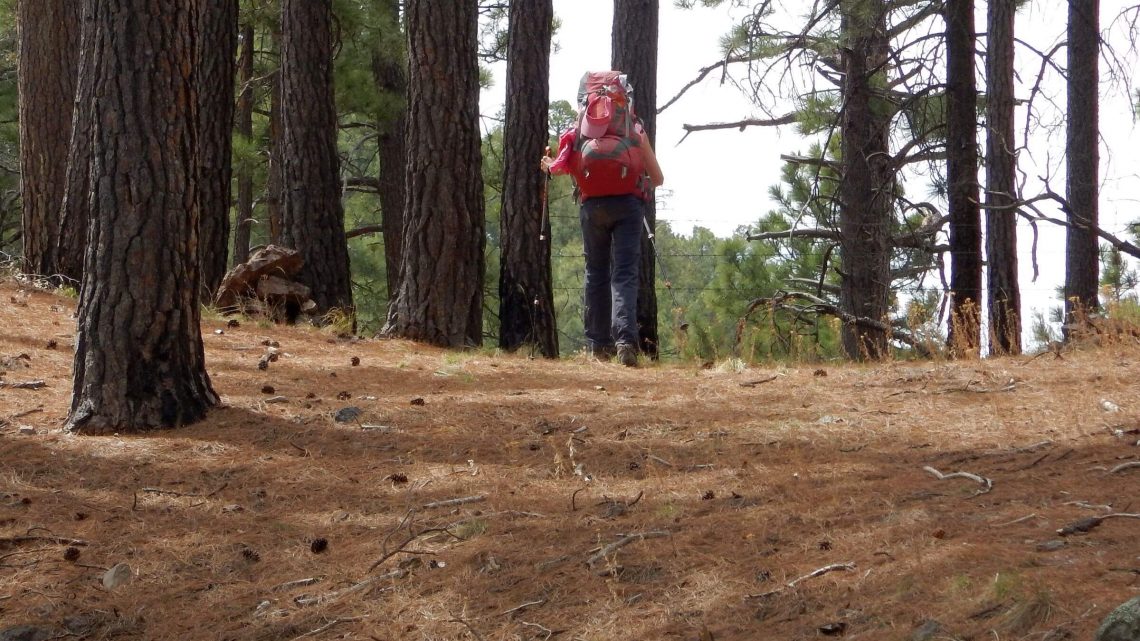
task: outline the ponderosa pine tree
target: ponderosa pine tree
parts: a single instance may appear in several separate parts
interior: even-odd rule
[[[317,315],[336,309],[352,315],[353,304],[337,148],[338,119],[334,100],[332,22],[331,0],[281,0],[281,63],[280,67],[281,109],[280,133],[282,244],[297,250],[305,261],[296,279],[310,288]]]
[[[65,190],[66,170],[78,65],[78,49],[74,44],[79,40],[81,25],[80,3],[75,0],[20,0],[17,5],[19,109],[22,220],[23,230],[23,271],[30,275],[53,276],[60,272],[55,256],[58,241],[60,208]]]
[[[947,72],[946,93],[946,130],[948,207],[951,262],[950,294],[951,310],[947,342],[952,353],[963,355],[977,354],[981,343],[982,263],[982,242],[978,176],[977,110],[978,95],[975,76],[975,24],[973,0],[946,0],[943,12],[946,25]]]
[[[237,67],[241,91],[238,93],[235,117],[235,130],[245,144],[250,144],[253,138],[254,82],[254,26],[248,23],[241,26],[240,41],[240,50]],[[248,259],[253,220],[254,198],[253,172],[248,163],[236,169],[236,220],[233,238],[233,264],[243,263]]]
[[[406,98],[407,86],[407,66],[406,43],[400,24],[399,0],[384,0],[380,6],[384,21],[378,51],[374,54],[372,62],[373,75],[381,95],[387,97],[388,108],[384,118],[377,125],[377,148],[379,160],[378,182],[388,297],[393,299],[399,287],[402,261],[403,227],[406,198],[406,169],[407,157],[406,146],[407,110]]]
[[[476,346],[482,344],[482,320],[485,230],[485,208],[482,191],[479,115],[479,73],[477,58],[479,3],[475,0],[407,0],[405,10],[409,62],[406,197],[401,285],[390,308],[386,334],[451,347]]]
[[[1016,148],[1014,115],[1015,103],[1014,87],[1015,17],[1018,0],[989,0],[987,12],[986,88],[986,257],[990,354],[1021,354],[1020,288],[1018,282],[1018,262],[1016,220]]]
[[[100,0],[93,9],[95,39],[92,64],[84,67],[96,87],[117,87],[117,91],[98,92],[92,103],[92,201],[95,207],[79,302],[73,393],[67,428],[83,433],[133,432],[184,425],[200,420],[217,399],[206,372],[200,328],[198,259],[195,250],[198,222],[193,108],[196,104],[193,33],[196,3],[183,0]]]
[[[559,353],[551,277],[551,249],[547,221],[542,218],[544,193],[548,181],[535,162],[548,144],[549,88],[549,64],[553,19],[553,0],[512,0],[510,8],[508,33],[503,187],[500,242],[501,250],[499,288],[500,348],[512,351],[529,344],[547,358],[556,358]]]
[[[90,193],[93,158],[92,139],[94,123],[93,106],[95,90],[94,50],[97,38],[95,30],[95,0],[79,0],[81,7],[81,19],[78,72],[71,120],[64,193],[62,197],[55,251],[56,266],[60,274],[78,284],[83,277],[89,223],[94,214]]]
[[[634,104],[637,114],[643,120],[650,143],[656,145],[657,81],[657,69],[659,30],[659,0],[615,0],[612,33],[612,68],[627,73],[634,90]],[[660,343],[658,329],[658,305],[656,291],[656,272],[653,242],[649,235],[656,226],[655,199],[651,197],[645,208],[645,219],[650,231],[642,240],[640,283],[637,305],[637,317],[641,350],[652,358],[658,357]]]
[[[1065,322],[1066,328],[1076,320],[1075,313],[1088,313],[1098,309],[1099,240],[1097,230],[1099,223],[1099,61],[1100,51],[1099,12],[1100,0],[1068,0],[1068,93],[1066,117],[1067,129],[1067,175],[1066,190],[1068,225],[1066,229]]]
[[[234,118],[234,87],[238,33],[238,0],[216,0],[196,3],[197,9],[195,42],[196,52],[195,77],[198,87],[196,154],[198,202],[201,214],[198,243],[201,270],[201,295],[207,302],[214,295],[226,271],[230,230],[232,158],[232,133]]]

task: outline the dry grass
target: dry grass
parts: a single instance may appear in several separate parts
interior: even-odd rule
[[[1140,591],[1140,530],[1133,519],[1110,519],[1087,535],[1060,539],[1057,528],[1106,510],[1137,512],[1140,469],[1106,474],[1115,465],[1140,458],[1140,348],[1134,339],[1032,359],[756,369],[655,366],[634,370],[578,358],[552,362],[509,355],[455,354],[402,341],[343,341],[327,331],[204,322],[209,373],[225,404],[199,426],[146,436],[78,437],[59,432],[68,405],[73,301],[31,291],[23,305],[6,304],[17,290],[3,284],[0,296],[0,363],[6,382],[43,379],[43,390],[0,388],[0,625],[35,624],[88,639],[590,639],[697,639],[706,628],[717,640],[810,639],[842,627],[846,638],[907,639],[928,619],[939,621],[944,639],[1088,638],[1105,612]],[[130,564],[134,579],[113,591],[102,587],[103,571],[120,561]],[[280,341],[282,357],[263,373],[255,367],[265,338]],[[992,492],[965,478],[937,479],[922,467],[992,478]],[[638,532],[654,534],[615,549],[591,566],[586,561],[605,545]],[[363,410],[358,422],[335,423],[332,414],[348,404]],[[429,502],[479,495],[484,501],[424,509]],[[827,565],[854,565],[781,587]],[[57,537],[83,540],[77,559]],[[1105,412],[1099,400],[1112,400],[1122,411]]]

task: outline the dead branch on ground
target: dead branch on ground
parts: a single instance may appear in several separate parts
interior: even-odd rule
[[[991,479],[967,472],[956,472],[945,474],[930,466],[924,466],[923,470],[934,476],[939,480],[944,480],[956,478],[966,478],[982,485],[982,488],[973,494],[971,498],[987,493],[993,489],[993,482]]]
[[[803,581],[811,578],[815,578],[834,571],[851,571],[855,570],[856,566],[852,561],[847,563],[838,563],[825,566],[817,569],[805,575],[798,577],[778,588],[764,593],[747,595],[746,598],[763,598],[774,595],[788,589],[794,588],[798,584]]]
[[[353,617],[335,618],[324,625],[309,632],[300,635],[294,638],[293,641],[297,641],[299,639],[315,636],[341,623],[361,621],[366,617],[359,616],[357,617]]]
[[[1099,526],[1106,520],[1110,518],[1129,518],[1140,519],[1140,514],[1132,513],[1113,513],[1104,515],[1085,518],[1069,524],[1057,530],[1057,534],[1061,536],[1067,536],[1087,533]]]
[[[443,507],[451,507],[460,505],[480,502],[485,501],[487,497],[483,495],[472,496],[431,502],[422,505],[420,509],[431,509]]]
[[[586,560],[587,565],[592,566],[622,547],[634,542],[652,538],[662,538],[671,536],[671,533],[667,531],[652,531],[642,533],[628,534],[613,542],[604,546]]]
[[[1133,461],[1120,464],[1112,468],[1108,473],[1110,474],[1114,474],[1128,469],[1140,467],[1140,461]]]
[[[359,591],[372,586],[384,580],[402,578],[407,574],[407,570],[399,568],[387,573],[361,581],[346,588],[329,592],[322,595],[312,596],[300,596],[294,599],[295,603],[304,606],[328,602]]]

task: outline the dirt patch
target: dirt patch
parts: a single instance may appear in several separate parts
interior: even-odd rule
[[[949,363],[833,364],[737,370],[672,364],[630,369],[580,358],[552,361],[484,352],[460,354],[400,341],[342,339],[315,329],[209,319],[203,326],[210,376],[224,403],[199,426],[141,436],[79,437],[60,432],[69,404],[74,301],[2,284],[0,295],[0,452],[0,622],[36,626],[86,639],[621,639],[809,639],[831,635],[849,638],[1086,639],[1112,607],[1140,593],[1140,520],[1113,516],[1068,537],[1056,531],[1090,517],[1140,512],[1140,434],[1140,346],[1132,341],[1054,356]],[[128,581],[108,589],[103,578],[119,562],[129,565]],[[274,340],[279,358],[257,368]]]

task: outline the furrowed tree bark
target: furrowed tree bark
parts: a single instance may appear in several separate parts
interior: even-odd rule
[[[1017,201],[1016,187],[1014,63],[1015,55],[1015,20],[1017,0],[989,0],[987,20],[986,84],[987,88],[986,119],[988,130],[986,140],[986,244],[988,307],[990,354],[1021,354],[1021,329],[1016,222],[1016,212],[1010,207]]]
[[[198,3],[195,41],[196,51],[196,79],[198,83],[197,162],[198,202],[201,214],[198,246],[201,271],[201,298],[207,302],[211,300],[226,272],[230,229],[232,158],[232,133],[234,118],[234,87],[238,30],[238,0],[215,0]]]
[[[553,21],[553,0],[513,0],[510,7],[508,31],[503,196],[501,215],[500,324],[499,347],[509,351],[531,344],[546,358],[556,358],[559,354],[553,296],[549,232],[543,228],[543,200],[548,180],[535,163],[548,144],[550,47]]]
[[[55,252],[56,267],[60,274],[78,286],[83,277],[89,223],[93,215],[94,207],[90,193],[93,152],[91,140],[94,124],[92,107],[95,95],[93,59],[96,39],[94,23],[95,0],[79,0],[81,16],[78,67],[75,94],[71,109],[70,137],[67,154],[67,165],[65,175],[65,189],[60,206]]]
[[[890,110],[875,89],[885,84],[881,69],[887,64],[889,47],[886,25],[887,8],[882,0],[841,0],[841,55],[844,72],[842,112],[840,118],[843,175],[840,188],[841,308],[855,317],[886,321],[889,313],[890,269],[890,248],[889,233],[894,185],[889,146]],[[843,324],[842,341],[846,355],[855,360],[886,358],[889,354],[887,332],[863,325]]]
[[[478,5],[477,0],[408,0],[405,7],[409,62],[406,203],[401,283],[385,331],[390,335],[452,347],[477,346],[482,343],[482,283],[484,275],[485,216],[482,192],[480,136],[478,119],[479,75],[477,60]]]
[[[281,112],[282,244],[300,252],[305,262],[295,279],[311,289],[311,298],[316,304],[315,314],[323,314],[337,308],[352,315],[353,306],[337,150],[338,121],[334,102],[331,0],[281,0],[282,25],[280,81],[281,85]]]
[[[635,112],[643,120],[650,143],[656,145],[657,71],[659,32],[659,0],[615,0],[612,33],[612,68],[626,73],[633,87]],[[653,243],[648,234],[643,238],[640,272],[640,285],[637,306],[637,318],[642,352],[656,359],[659,353],[658,304],[656,291],[655,260]],[[655,231],[656,212],[655,199],[651,197],[645,208],[645,218],[650,230]]]
[[[101,0],[95,7],[95,41],[93,64],[84,70],[93,74],[93,201],[95,208],[79,303],[72,403],[67,428],[84,433],[134,432],[185,425],[201,419],[218,400],[206,374],[200,328],[196,244],[198,224],[194,131],[197,100],[192,72],[195,54],[192,33],[196,4],[182,0]]]
[[[66,170],[77,75],[79,50],[75,45],[80,39],[81,22],[80,3],[75,0],[21,0],[17,5],[19,122],[23,240],[23,272],[30,275],[53,276],[60,272],[54,255],[58,240],[60,208],[65,190]]]
[[[253,107],[255,98],[253,85],[254,69],[254,29],[250,23],[241,27],[238,69],[241,90],[238,96],[235,125],[237,133],[248,143],[253,139]],[[253,172],[248,162],[237,168],[236,222],[233,243],[233,264],[240,264],[248,261],[253,217]]]
[[[981,345],[982,251],[981,219],[979,204],[977,122],[977,93],[974,58],[975,37],[974,0],[947,0],[943,8],[947,31],[947,170],[951,264],[951,307],[947,343],[952,353],[960,356],[977,355]]]
[[[1099,161],[1099,0],[1068,0],[1068,68],[1067,131],[1067,200],[1071,209],[1067,213],[1071,224],[1067,228],[1065,295],[1066,329],[1065,336],[1069,336],[1068,326],[1074,321],[1076,313],[1089,313],[1098,309],[1099,243],[1096,230],[1099,224],[1098,191]]]
[[[379,191],[385,258],[387,291],[390,302],[399,289],[402,260],[403,228],[406,197],[405,175],[407,160],[405,141],[407,126],[407,67],[406,44],[400,28],[399,0],[386,0],[382,6],[390,35],[382,35],[381,50],[373,57],[373,74],[379,89],[392,105],[378,126],[378,152],[380,164],[378,174]]]

